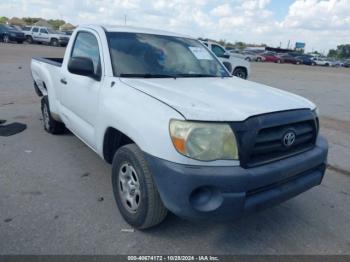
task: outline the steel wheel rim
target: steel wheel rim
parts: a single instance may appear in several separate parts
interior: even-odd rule
[[[4,37],[4,41],[5,43],[9,43],[9,38],[6,34]]]
[[[43,110],[43,118],[44,126],[46,130],[49,130],[50,126],[49,119],[49,115],[48,110],[46,105],[44,105]]]
[[[131,213],[136,213],[140,205],[141,199],[141,195],[139,178],[136,171],[133,166],[129,163],[124,163],[119,170],[118,179],[119,193],[123,206]]]

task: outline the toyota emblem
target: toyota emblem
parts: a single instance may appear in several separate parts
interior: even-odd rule
[[[289,131],[284,135],[283,140],[283,144],[285,147],[289,147],[293,145],[295,141],[296,135],[293,131]]]

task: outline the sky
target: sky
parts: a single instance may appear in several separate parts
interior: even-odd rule
[[[48,19],[63,19],[76,25],[93,23],[114,24],[124,24],[124,18],[126,14],[127,25],[147,27],[177,32],[194,36],[219,40],[223,39],[230,42],[241,41],[256,44],[264,43],[273,46],[287,47],[289,41],[294,46],[295,42],[305,42],[307,51],[317,50],[322,52],[326,52],[340,44],[350,43],[350,0],[79,0],[1,0],[0,5],[0,16],[15,17],[42,17]]]

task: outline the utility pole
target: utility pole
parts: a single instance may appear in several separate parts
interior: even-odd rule
[[[124,14],[124,17],[125,27],[127,23],[127,16],[128,15]]]

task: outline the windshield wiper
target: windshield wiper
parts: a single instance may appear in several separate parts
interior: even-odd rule
[[[178,77],[220,77],[220,76],[209,74],[178,74]]]
[[[172,78],[176,79],[177,77],[177,75],[165,74],[152,74],[149,73],[145,74],[120,74],[120,77],[133,78]]]

